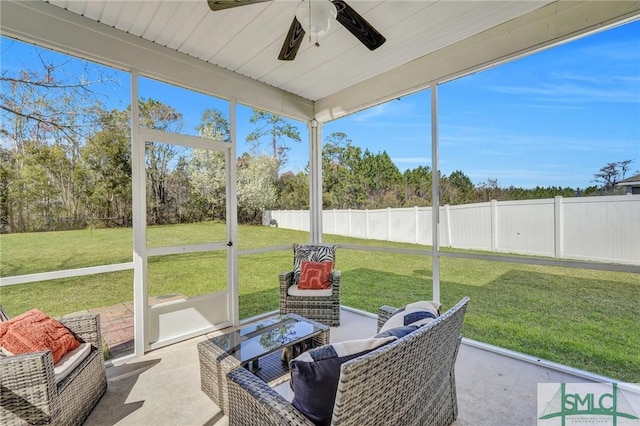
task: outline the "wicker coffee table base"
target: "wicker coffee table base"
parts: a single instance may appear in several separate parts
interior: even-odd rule
[[[229,412],[229,399],[227,387],[227,373],[242,366],[241,362],[221,349],[210,340],[198,343],[198,348],[201,379],[201,389],[225,414]],[[289,379],[289,370],[288,363],[282,361],[281,356],[282,350],[278,350],[259,359],[259,369],[252,373],[273,388]],[[322,329],[320,334],[310,337],[311,347],[317,347],[329,343],[330,333],[329,327],[312,320],[306,319],[294,314],[289,314],[292,316],[313,324]]]

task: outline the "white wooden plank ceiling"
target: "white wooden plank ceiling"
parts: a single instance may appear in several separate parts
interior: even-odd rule
[[[49,3],[109,26],[200,59],[313,101],[324,98],[346,88],[535,10],[552,2],[548,0],[524,1],[460,1],[444,0],[434,1],[418,0],[408,1],[388,0],[382,1],[350,0],[346,2],[384,35],[388,41],[376,51],[370,51],[336,21],[317,47],[305,40],[294,61],[279,61],[277,57],[299,2],[292,0],[277,0],[213,12],[209,9],[206,0],[192,0],[186,1],[164,0],[125,1],[119,0],[50,0]]]

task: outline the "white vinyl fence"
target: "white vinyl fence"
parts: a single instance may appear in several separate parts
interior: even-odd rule
[[[558,197],[551,199],[478,203],[452,206],[447,205],[440,207],[440,247],[447,247],[560,258],[640,265],[640,195],[566,198]],[[372,210],[323,210],[323,233],[362,238],[430,245],[432,241],[432,207],[416,207]],[[305,231],[309,230],[309,212],[305,210],[264,211],[264,224]]]

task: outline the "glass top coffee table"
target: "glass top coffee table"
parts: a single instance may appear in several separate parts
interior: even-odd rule
[[[269,385],[274,386],[288,380],[289,367],[287,362],[282,360],[282,350],[297,345],[306,350],[329,343],[330,330],[328,326],[295,314],[288,314],[283,316],[275,317],[234,330],[222,335],[211,338],[198,344],[198,350],[200,359],[201,381],[202,390],[226,413],[228,409],[228,400],[226,386],[226,373],[241,366],[246,368]]]
[[[211,339],[214,344],[239,361],[244,366],[249,367],[250,371],[257,373],[260,368],[260,359],[272,353],[308,340],[320,335],[328,331],[328,327],[294,314],[284,316],[266,320]]]

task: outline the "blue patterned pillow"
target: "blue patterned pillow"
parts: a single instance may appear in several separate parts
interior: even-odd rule
[[[403,327],[412,325],[419,327],[432,321],[439,316],[440,303],[432,301],[421,301],[408,304],[404,307],[397,310],[381,328],[379,332],[381,333],[398,327]]]
[[[322,346],[303,353],[290,362],[291,378],[290,385],[295,394],[292,403],[300,412],[317,425],[330,425],[340,374],[340,369],[342,364],[352,359],[372,351],[378,347],[396,340],[394,336],[390,337],[348,341]]]
[[[299,281],[301,273],[302,261],[321,262],[330,261],[335,263],[335,255],[336,245],[328,245],[320,244],[316,245],[312,244],[294,244],[293,247],[294,254],[293,273],[293,285],[297,285]]]
[[[409,326],[404,326],[393,328],[388,329],[379,333],[374,336],[376,338],[382,338],[391,336],[395,337],[399,339],[405,336],[418,329],[419,327],[415,325],[407,325]]]

